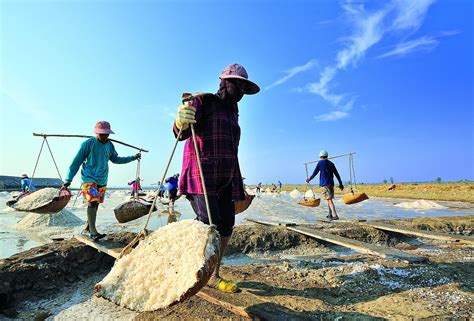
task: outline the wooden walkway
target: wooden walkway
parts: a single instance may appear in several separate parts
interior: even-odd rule
[[[402,234],[418,236],[420,237],[439,240],[451,242],[456,242],[466,244],[474,244],[474,237],[455,235],[444,233],[428,231],[420,230],[407,227],[375,222],[359,222],[358,224],[365,226],[372,227],[381,230],[394,232]]]
[[[394,258],[412,263],[417,262],[422,262],[428,260],[424,257],[412,254],[396,249],[372,244],[343,237],[311,228],[301,226],[287,225],[283,223],[276,223],[264,221],[247,219],[250,221],[259,224],[273,226],[284,226],[288,229],[320,240],[338,245],[354,250],[360,253],[375,255],[384,258]]]

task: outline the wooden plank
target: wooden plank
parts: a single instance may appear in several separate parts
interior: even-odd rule
[[[269,226],[296,226],[299,224],[288,222],[290,223],[277,223],[266,221],[250,219],[246,218],[246,222],[247,221],[258,224]]]
[[[256,318],[254,316],[243,307],[235,305],[227,301],[225,301],[219,298],[217,298],[210,293],[205,289],[203,288],[201,291],[196,294],[199,297],[213,304],[218,305],[235,314],[247,318],[252,319]]]
[[[109,255],[115,258],[116,259],[118,259],[123,247],[118,247],[118,244],[114,242],[105,240],[102,240],[98,242],[95,242],[91,239],[87,237],[80,235],[74,235],[74,238],[81,242],[98,250],[99,251]]]
[[[445,241],[462,243],[467,244],[474,244],[474,238],[467,236],[453,235],[445,233],[426,231],[411,228],[407,227],[375,222],[365,222],[363,223],[358,223],[361,225],[375,228],[381,230],[395,232],[403,234],[418,236],[420,237]]]
[[[421,262],[426,260],[426,258],[408,253],[400,250],[367,243],[351,239],[309,228],[305,227],[287,227],[287,229],[321,240],[349,248],[361,253],[374,255],[386,258],[395,258],[410,262]]]

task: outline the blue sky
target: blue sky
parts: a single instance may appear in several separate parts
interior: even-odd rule
[[[239,154],[242,172],[248,183],[264,182],[303,183],[305,176],[303,163],[317,158],[319,150],[326,149],[332,155],[356,151],[355,160],[356,177],[359,182],[380,182],[391,177],[398,181],[430,181],[439,176],[444,180],[474,179],[474,5],[472,1],[391,0],[385,1],[215,1],[0,1],[0,90],[0,175],[31,174],[41,141],[31,132],[90,134],[96,121],[103,119],[110,121],[115,132],[114,138],[150,149],[143,159],[142,177],[146,186],[161,177],[173,144],[171,126],[182,92],[204,91],[215,92],[219,84],[218,75],[227,64],[237,62],[246,67],[252,80],[259,84],[263,91],[257,95],[244,97],[239,106],[242,136]],[[51,138],[50,143],[63,175],[80,145],[81,139]],[[135,164],[111,165],[109,185],[120,186],[133,179]],[[55,171],[48,154],[43,154],[37,176],[55,176]],[[339,158],[336,163],[345,182],[348,177],[348,160]],[[170,172],[180,172],[182,147],[181,143]],[[135,154],[131,149],[116,146],[120,155]],[[77,175],[73,185],[77,186],[80,180]]]

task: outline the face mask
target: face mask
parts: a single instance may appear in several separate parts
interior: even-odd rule
[[[227,81],[226,88],[227,97],[231,100],[236,103],[240,101],[242,98],[244,94],[240,88],[230,81]]]

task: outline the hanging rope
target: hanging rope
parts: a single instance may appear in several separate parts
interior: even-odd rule
[[[37,167],[42,151],[46,138],[47,137],[44,137],[40,150],[40,151],[37,158],[35,166],[33,171],[32,176],[30,180],[30,185],[29,183],[28,189],[30,192],[33,180]]]
[[[357,190],[355,175],[355,170],[353,158],[353,157],[352,153],[349,157],[349,165],[350,179],[351,193],[354,194],[354,190],[358,191]]]
[[[60,179],[61,179],[61,182],[63,182],[63,180],[59,170],[56,162],[50,147],[49,142],[48,142],[46,137],[45,136],[44,140],[46,143],[52,158],[58,174]]]
[[[308,182],[306,186],[306,189],[310,189],[313,195],[313,198],[316,199],[316,196],[309,182]],[[309,175],[307,165],[305,162],[306,178],[309,179]],[[306,190],[303,194],[303,200],[306,201],[307,201],[305,194],[306,194]]]

